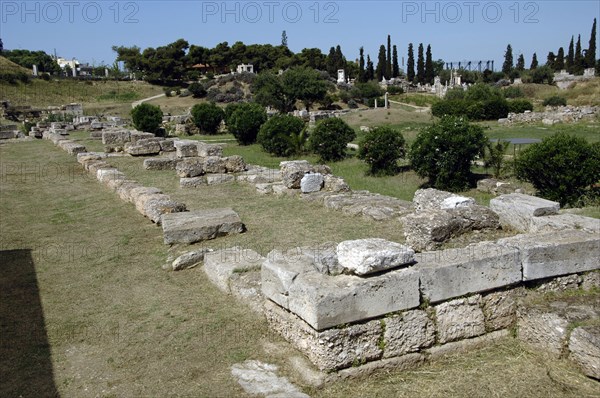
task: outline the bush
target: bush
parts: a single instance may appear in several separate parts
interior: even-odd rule
[[[170,87],[163,87],[163,91],[165,95],[165,96],[169,98],[172,97],[172,88]]]
[[[489,141],[486,143],[485,166],[487,168],[491,167],[493,170],[493,176],[496,178],[501,178],[504,166],[505,160],[504,156],[511,142],[506,141],[502,141],[498,139],[496,142]]]
[[[563,205],[568,204],[575,205],[584,194],[585,195],[591,185],[600,181],[600,144],[590,144],[583,138],[562,133],[558,133],[550,137],[545,138],[541,143],[533,144],[522,152],[517,162],[517,177],[526,181],[531,182],[541,196],[550,200],[558,201]]]
[[[449,89],[444,97],[444,99],[449,100],[461,100],[465,98],[465,90],[461,87],[454,87],[456,88]]]
[[[351,99],[347,102],[348,108],[353,109],[357,109],[359,107],[357,103],[354,99]]]
[[[203,85],[201,83],[196,82],[192,83],[188,86],[189,93],[190,92],[194,98],[202,98],[206,96],[207,92]]]
[[[533,105],[529,100],[523,99],[517,99],[509,101],[508,102],[508,109],[510,113],[523,113],[528,110],[533,112]]]
[[[409,154],[412,166],[419,176],[428,178],[429,184],[436,188],[457,191],[467,188],[469,184],[471,163],[477,156],[483,154],[487,140],[482,127],[470,123],[464,118],[445,116],[439,122],[421,131],[412,145]]]
[[[524,92],[519,87],[513,86],[509,86],[503,90],[504,97],[508,99],[519,98],[521,98],[525,96]]]
[[[233,114],[242,104],[240,103],[229,103],[224,109],[224,118],[225,122],[227,125],[231,124],[231,119],[230,119]]]
[[[358,157],[366,162],[370,167],[369,173],[373,175],[392,175],[398,172],[397,160],[405,155],[405,140],[401,133],[389,127],[378,127],[368,133],[360,143],[360,147]]]
[[[392,95],[403,94],[404,92],[403,88],[399,86],[388,86],[387,90],[390,95]]]
[[[203,132],[207,134],[216,134],[224,117],[224,111],[214,103],[200,103],[202,104],[197,104],[192,108],[191,113],[195,125]]]
[[[567,105],[567,101],[564,97],[556,95],[548,98],[543,101],[543,105],[546,106],[565,106]]]
[[[138,130],[151,133],[156,134],[162,123],[163,113],[160,108],[160,107],[145,103],[142,103],[131,110],[131,114],[134,127]]]
[[[314,130],[311,134],[309,141],[309,146],[312,151],[319,156],[322,161],[336,161],[344,159],[346,152],[347,144],[356,138],[356,133],[348,124],[341,119],[337,118],[330,118],[319,122]]]
[[[378,83],[374,82],[368,82],[364,83],[357,83],[351,91],[352,98],[360,100],[374,98],[379,97],[383,95],[383,91],[380,87]]]
[[[276,156],[288,157],[300,152],[305,139],[304,134],[304,122],[299,118],[289,115],[275,115],[265,122],[260,129],[257,138],[257,142],[268,152]]]
[[[245,103],[243,104],[239,104],[227,120],[228,131],[234,136],[240,145],[249,145],[255,143],[261,126],[267,121],[267,113],[261,105],[254,103]]]

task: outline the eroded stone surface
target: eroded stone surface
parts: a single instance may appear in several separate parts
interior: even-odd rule
[[[435,341],[435,328],[433,323],[426,312],[421,310],[414,310],[405,312],[399,315],[395,315],[384,319],[385,324],[384,341],[385,345],[384,354],[386,358],[404,355],[409,353],[416,352],[424,348],[431,346]]]
[[[240,364],[233,365],[231,369],[232,374],[246,393],[253,395],[258,395],[272,397],[279,396],[293,398],[311,398],[303,393],[294,385],[285,378],[277,375],[278,369],[277,365],[268,364],[255,360],[248,360]]]
[[[474,337],[485,333],[484,315],[480,307],[481,295],[475,295],[470,297],[445,302],[435,307],[435,311],[438,342],[443,343]]]
[[[216,237],[245,232],[245,228],[237,213],[230,209],[212,209],[208,210],[197,210],[193,212],[165,214],[162,218],[162,223],[164,239],[165,244],[184,243],[193,243],[216,238]]]
[[[504,226],[509,227],[521,232],[530,232],[531,218],[558,214],[560,207],[559,203],[532,196],[515,193],[498,196],[490,201],[490,208],[499,215],[500,223]]]
[[[570,353],[570,359],[574,361],[582,370],[588,376],[596,379],[600,379],[600,326],[585,326],[575,328],[571,333],[568,346]]]
[[[314,171],[313,167],[305,160],[298,160],[296,161],[285,161],[280,163],[281,173],[283,180],[284,185],[288,188],[293,189],[300,189],[301,185],[301,181],[305,174]]]
[[[171,264],[173,271],[177,271],[193,267],[204,260],[205,253],[209,253],[210,249],[201,249],[182,254],[176,259]]]
[[[203,269],[211,281],[222,291],[226,293],[231,293],[230,280],[235,273],[241,273],[254,270],[259,270],[265,258],[255,251],[237,246],[230,248],[214,251],[205,255],[204,260],[204,265]]]
[[[301,180],[300,188],[303,193],[310,193],[319,192],[322,188],[324,183],[324,179],[322,174],[318,173],[310,173],[304,175]]]
[[[383,271],[411,264],[415,261],[415,253],[410,247],[382,239],[373,238],[371,239],[365,239],[341,242],[337,247],[337,255],[340,266],[348,272],[357,275],[365,275]]]

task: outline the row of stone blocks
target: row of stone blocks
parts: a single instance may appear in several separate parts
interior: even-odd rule
[[[58,134],[46,134],[45,138],[52,140],[55,144],[73,155],[77,155],[77,160],[86,170],[94,175],[98,180],[117,193],[122,200],[132,203],[140,213],[155,223],[162,226],[165,244],[186,243],[193,243],[235,233],[241,233],[245,231],[245,227],[237,213],[230,209],[216,209],[188,212],[185,204],[177,202],[157,188],[144,186],[134,180],[128,179],[126,175],[106,162],[107,153],[89,153],[84,146],[67,139]]]

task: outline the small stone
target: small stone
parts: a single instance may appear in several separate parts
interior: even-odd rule
[[[319,173],[312,173],[304,175],[301,181],[301,189],[302,193],[308,193],[319,192],[323,186],[324,180],[323,175]]]

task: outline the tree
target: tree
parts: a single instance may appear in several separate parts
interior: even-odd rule
[[[413,44],[409,43],[408,49],[407,68],[407,79],[410,83],[415,81],[415,66],[414,55]]]
[[[594,18],[591,34],[588,47],[586,54],[585,65],[586,68],[593,68],[596,63],[596,54],[597,50],[596,46],[597,24],[596,18]]]
[[[237,141],[241,145],[248,145],[252,144],[256,141],[258,133],[261,127],[267,120],[267,115],[265,109],[260,105],[256,103],[243,103],[238,105],[227,120],[228,131],[233,134]]]
[[[132,121],[135,128],[141,131],[156,134],[162,123],[163,113],[159,107],[146,103],[142,103],[131,110]]]
[[[481,126],[469,123],[465,118],[450,116],[444,116],[439,122],[421,131],[412,145],[409,154],[412,166],[419,176],[428,178],[430,186],[440,189],[447,189],[453,191],[460,191],[468,187],[471,175],[470,168],[476,157],[483,154],[487,139]]]
[[[271,106],[283,113],[292,111],[295,103],[296,99],[290,97],[288,92],[285,91],[280,76],[274,74],[270,72],[264,72],[259,74],[251,85],[251,89],[254,94],[254,100],[258,103],[264,106]]]
[[[507,47],[504,58],[504,64],[503,62],[502,72],[506,75],[508,76],[512,71],[513,67],[513,54],[511,45],[509,44]]]
[[[555,52],[549,52],[547,56],[546,65],[554,70],[555,70],[556,56],[554,53]]]
[[[374,65],[372,61],[371,60],[369,55],[367,55],[367,62],[366,75],[365,80],[368,81],[372,80],[375,78],[375,74]]]
[[[422,43],[420,43],[418,48],[417,69],[417,82],[423,84],[425,83],[425,67],[424,52],[424,48]]]
[[[400,70],[398,61],[398,57],[397,46],[393,44],[392,67],[392,78],[396,78],[400,76]]]
[[[0,40],[0,55],[2,55],[4,49],[3,47],[3,43],[1,37]]]
[[[532,61],[530,67],[531,70],[535,70],[538,66],[537,54],[535,52],[532,57]]]
[[[54,59],[49,55],[43,51],[33,51],[16,49],[18,50],[3,50],[2,55],[3,56],[13,62],[27,69],[31,70],[33,65],[37,65],[39,72],[53,73],[57,74],[61,72],[61,69]]]
[[[502,174],[502,170],[504,165],[504,157],[507,150],[510,144],[510,141],[502,141],[499,139],[493,142],[491,140],[486,143],[486,150],[485,160],[484,164],[486,168],[492,168],[493,172],[493,176],[496,178],[501,178]]]
[[[357,137],[355,131],[345,122],[339,118],[328,118],[318,123],[309,138],[309,146],[312,151],[319,156],[321,161],[338,161],[344,159],[346,155],[347,144]]]
[[[283,30],[281,38],[281,46],[286,47],[288,47],[288,37],[286,31],[287,30]]]
[[[425,70],[425,82],[431,84],[433,84],[434,80],[434,72],[432,56],[431,45],[429,45],[428,44],[426,53]]]
[[[565,63],[564,48],[560,47],[557,54],[556,60],[554,65],[554,69],[555,71],[559,71],[565,69]]]
[[[600,175],[600,144],[589,144],[584,138],[564,133],[557,133],[552,136],[544,138],[542,142],[530,146],[521,153],[516,164],[517,177],[526,181],[531,182],[541,196],[550,200],[558,201],[563,205],[567,204],[576,205],[584,194],[588,193],[591,185],[597,182]]]
[[[193,106],[191,110],[191,114],[195,125],[203,132],[207,134],[216,134],[224,117],[224,111],[214,103],[205,102]]]
[[[386,66],[387,62],[386,57],[386,50],[384,45],[381,45],[379,51],[378,58],[378,62],[376,70],[376,78],[378,82],[383,81],[381,80],[385,77],[386,71]]]
[[[578,35],[578,39],[576,45],[575,54],[574,59],[573,70],[575,74],[583,74],[583,71],[585,67],[585,60],[582,54],[581,39],[580,35]]]
[[[369,174],[374,175],[394,175],[398,170],[397,161],[405,155],[405,140],[401,133],[389,127],[385,126],[383,127],[378,127],[367,133],[359,145],[359,150],[358,157],[366,162],[369,166]]]
[[[364,53],[364,48],[361,46],[359,50],[359,69],[358,82],[365,82],[366,80],[365,62]]]
[[[207,92],[203,85],[202,84],[197,82],[192,82],[188,87],[188,91],[192,94],[193,98],[202,98],[206,96]]]
[[[391,37],[388,33],[387,40],[387,51],[386,64],[385,75],[386,79],[390,79],[392,75],[392,62],[391,41]]]
[[[283,86],[283,90],[287,98],[291,100],[299,100],[303,102],[308,112],[314,102],[322,101],[327,93],[327,85],[319,72],[313,69],[302,67],[294,67],[285,72],[281,77]]]
[[[280,156],[284,157],[291,156],[299,152],[300,146],[297,144],[303,141],[304,122],[299,118],[289,115],[275,115],[266,121],[260,129],[257,138],[257,142],[262,146],[264,150],[276,156]]]
[[[572,73],[574,68],[575,55],[574,44],[574,37],[572,36],[569,46],[568,50],[568,54],[566,60],[565,59],[565,64],[567,71],[567,72]]]
[[[520,54],[517,60],[517,62],[515,66],[515,69],[519,71],[523,71],[525,68],[525,60],[523,54]]]

